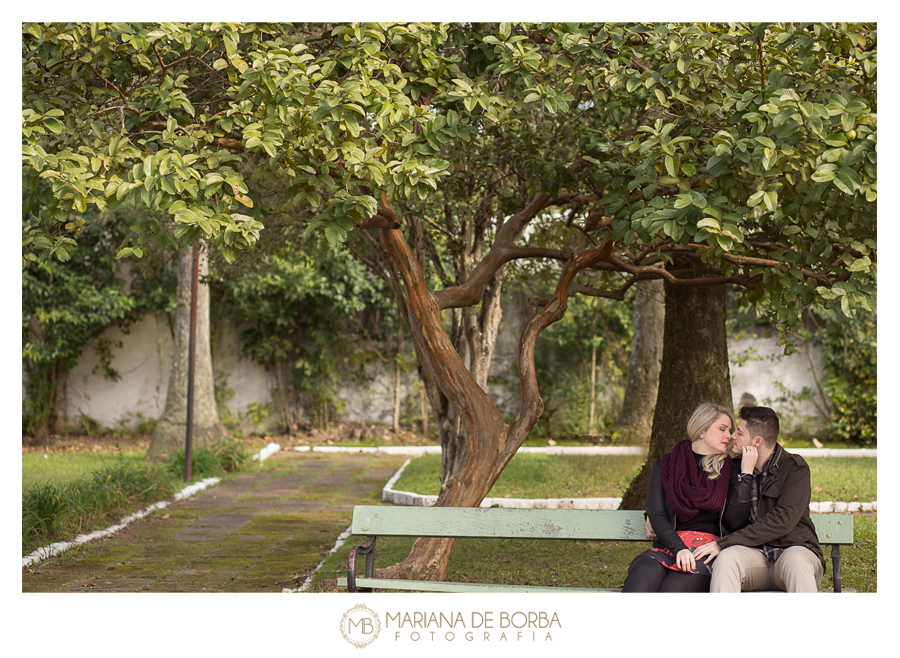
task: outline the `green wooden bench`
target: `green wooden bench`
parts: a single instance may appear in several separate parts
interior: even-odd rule
[[[376,589],[440,592],[614,592],[618,589],[555,587],[373,578],[376,537],[498,538],[511,539],[553,539],[648,542],[643,511],[618,510],[526,509],[490,508],[373,506],[355,506],[351,531],[355,535],[368,537],[364,543],[350,550],[347,578],[340,578],[338,584],[353,593]],[[821,545],[832,545],[833,577],[834,588],[819,590],[823,592],[841,592],[840,575],[840,546],[853,544],[853,517],[849,514],[814,514],[812,516]],[[359,555],[365,555],[365,577],[356,577],[356,560]]]

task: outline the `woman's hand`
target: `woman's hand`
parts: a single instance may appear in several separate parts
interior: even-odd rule
[[[676,556],[676,564],[680,570],[687,572],[693,572],[696,568],[695,557],[689,549],[681,549]]]
[[[698,560],[704,557],[708,558],[703,562],[707,564],[720,553],[721,550],[718,544],[714,541],[696,548],[693,553],[694,558]]]
[[[750,446],[745,446],[741,452],[741,472],[744,473],[752,474],[756,465],[758,456],[757,448]]]
[[[648,539],[656,539],[657,536],[650,522],[649,518],[646,519],[645,527]]]

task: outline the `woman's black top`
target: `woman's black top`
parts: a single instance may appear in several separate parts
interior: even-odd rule
[[[751,487],[750,483],[751,477],[744,476],[739,483],[737,476],[740,472],[740,458],[733,461],[726,503],[723,509],[714,511],[700,510],[691,520],[678,522],[666,499],[662,481],[660,459],[652,465],[647,487],[645,503],[647,515],[657,537],[652,544],[656,548],[668,548],[673,555],[687,547],[678,536],[677,531],[691,530],[709,533],[720,537],[746,525],[749,521]],[[704,455],[694,454],[698,470],[702,470],[701,463]]]

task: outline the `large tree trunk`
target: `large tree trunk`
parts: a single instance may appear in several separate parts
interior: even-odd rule
[[[179,254],[179,265],[174,344],[165,408],[155,428],[147,457],[154,460],[163,460],[171,453],[184,445],[186,433],[187,394],[192,266],[192,250],[184,247]],[[224,429],[218,417],[214,395],[213,374],[210,345],[209,286],[202,283],[198,286],[194,381],[192,445],[196,447],[211,443],[223,437]],[[208,272],[208,262],[201,248],[200,269],[201,280]]]
[[[653,414],[657,397],[662,358],[665,309],[663,280],[648,280],[635,283],[636,292],[633,319],[633,331],[623,404],[617,425],[628,435],[643,440],[651,434]]]
[[[522,389],[521,408],[515,419],[507,426],[496,407],[458,354],[442,324],[440,308],[434,296],[427,290],[421,267],[398,229],[382,229],[381,234],[386,253],[402,280],[406,293],[409,325],[423,372],[438,385],[460,419],[462,428],[457,468],[443,482],[436,506],[477,507],[533,427],[544,408],[538,389],[533,357],[536,340],[545,328],[562,317],[572,280],[581,269],[609,257],[612,244],[608,241],[601,247],[571,258],[564,269],[553,298],[541,308],[533,307],[520,339],[519,368]],[[421,577],[440,580],[445,577],[453,540],[420,537],[414,544],[409,556],[402,562],[379,572],[382,576]]]
[[[486,389],[488,376],[496,344],[502,315],[501,294],[506,266],[500,266],[484,288],[479,312],[473,306],[447,309],[446,313],[450,322],[449,341],[479,387]],[[414,340],[418,371],[437,428],[442,458],[441,488],[446,487],[449,477],[461,467],[465,437],[465,430],[463,422],[449,398],[445,395],[430,369],[421,364],[428,362],[428,357]],[[460,284],[467,280],[484,253],[484,230],[490,219],[490,205],[485,202],[477,219],[461,219],[463,236],[459,250],[453,257],[455,269],[452,281],[445,273],[441,272],[445,285]],[[433,247],[419,220],[414,216],[409,218],[409,241],[406,246],[417,263],[424,263],[430,256],[434,261]],[[399,280],[393,266],[379,272],[393,292],[402,317],[409,318],[409,303],[403,281]],[[383,261],[390,264],[391,258],[382,243],[380,249]]]
[[[647,461],[624,494],[620,509],[644,509],[646,485],[652,463],[686,437],[687,420],[701,402],[713,402],[731,409],[732,401],[725,326],[725,285],[702,287],[674,288],[667,282],[665,286],[665,311],[662,365]]]
[[[451,341],[477,384],[482,390],[486,390],[489,371],[491,365],[502,315],[501,302],[501,292],[505,268],[503,266],[486,287],[483,295],[480,314],[470,307],[462,309],[452,309],[454,320],[451,333]],[[464,439],[464,428],[452,405],[433,380],[432,385],[436,390],[441,417],[436,417],[439,427],[446,426],[447,432],[439,432],[442,451],[442,489],[446,486],[450,476],[458,471],[462,463]]]

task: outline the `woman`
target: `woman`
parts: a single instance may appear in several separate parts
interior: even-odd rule
[[[734,467],[727,451],[735,424],[731,412],[717,404],[703,403],[695,410],[687,424],[688,439],[680,442],[652,465],[646,492],[646,513],[656,537],[652,547],[631,561],[623,592],[708,592],[711,578],[711,557],[705,561],[695,560],[691,549],[713,542],[726,533],[745,525],[749,517],[750,499],[750,477],[739,477],[738,471],[752,473],[755,456],[742,455],[740,469]]]

